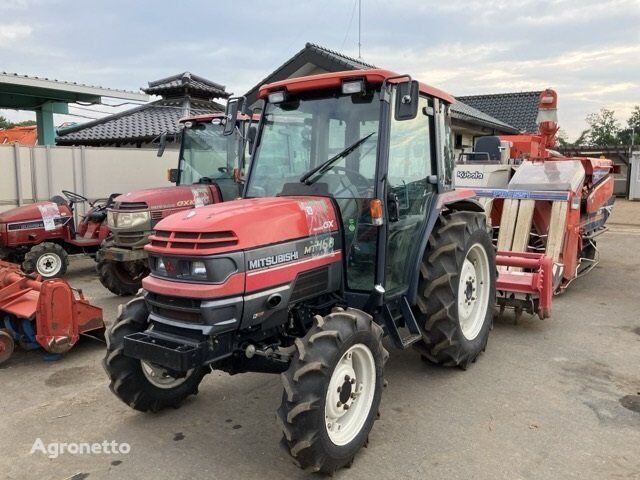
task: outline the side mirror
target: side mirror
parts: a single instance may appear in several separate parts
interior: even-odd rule
[[[167,177],[169,182],[173,183],[177,183],[179,179],[179,169],[175,168],[172,168],[167,171]]]
[[[157,153],[157,157],[162,157],[166,147],[167,134],[168,133],[164,132],[160,135],[159,141],[159,145]]]
[[[236,121],[240,105],[240,98],[230,98],[227,103],[225,113],[225,122],[224,126],[223,135],[226,136],[231,135],[235,131],[236,125]]]
[[[406,120],[410,120],[416,118],[418,112],[419,98],[419,85],[417,81],[414,80],[410,81],[405,81],[401,82],[396,85],[396,94],[395,119],[399,121]]]
[[[253,154],[254,147],[257,134],[257,128],[253,125],[251,125],[248,130],[247,135],[248,142],[249,144],[249,154]]]

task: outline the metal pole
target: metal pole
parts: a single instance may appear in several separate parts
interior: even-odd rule
[[[361,59],[361,8],[361,0],[358,0],[358,8],[359,12],[358,25],[358,59]]]

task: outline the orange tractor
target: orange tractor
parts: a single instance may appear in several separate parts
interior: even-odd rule
[[[614,183],[613,174],[616,168],[611,160],[602,158],[565,157],[554,151],[557,129],[557,93],[548,88],[539,95],[538,133],[495,137],[481,137],[477,139],[474,151],[461,155],[455,170],[456,186],[472,188],[486,211],[487,219],[494,231],[494,239],[498,252],[509,251],[523,257],[538,257],[542,253],[550,266],[552,277],[539,278],[532,272],[523,271],[524,265],[501,268],[497,286],[499,303],[502,309],[510,307],[515,308],[516,320],[523,311],[540,313],[541,319],[549,315],[545,308],[539,308],[542,301],[550,302],[550,292],[560,293],[576,278],[594,268],[598,261],[596,237],[606,230],[605,224],[614,202],[613,189]],[[535,291],[534,284],[541,281],[550,283],[548,298],[542,299]]]

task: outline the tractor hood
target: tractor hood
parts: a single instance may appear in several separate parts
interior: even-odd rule
[[[266,198],[242,199],[208,206],[175,214],[164,219],[155,226],[156,234],[151,237],[152,243],[146,246],[145,250],[164,254],[207,255],[230,251],[245,250],[292,240],[324,234],[338,230],[338,221],[330,199],[322,197],[272,197]]]
[[[202,185],[191,185],[169,186],[165,187],[144,189],[135,191],[120,195],[115,200],[115,205],[113,209],[117,210],[122,206],[128,206],[127,210],[132,210],[131,204],[139,204],[140,209],[160,210],[208,205],[220,201],[218,198],[217,188],[213,185]]]
[[[7,211],[0,213],[0,223],[6,224],[11,223],[33,221],[43,221],[43,215],[49,215],[53,218],[70,215],[70,211],[68,207],[63,205],[57,205],[56,203],[49,201],[41,201],[31,204],[25,205],[11,209]]]

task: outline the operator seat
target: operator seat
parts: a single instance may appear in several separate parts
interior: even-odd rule
[[[55,203],[60,206],[68,206],[68,204],[67,200],[63,197],[59,195],[55,195],[50,198],[51,203],[52,202]]]
[[[501,143],[499,136],[484,136],[478,138],[475,142],[474,151],[468,154],[468,160],[473,161],[478,161],[499,162],[501,159],[501,153],[500,149]]]

